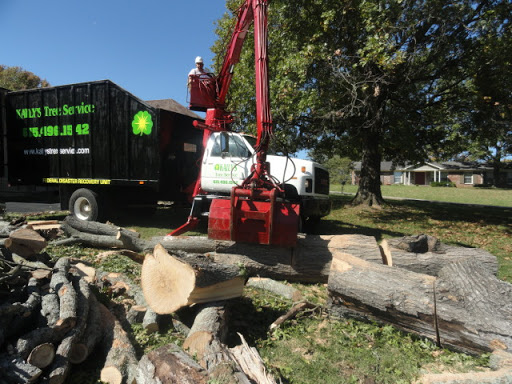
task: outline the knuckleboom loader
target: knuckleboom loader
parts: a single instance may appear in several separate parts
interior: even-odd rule
[[[194,191],[194,205],[188,222],[170,234],[178,235],[195,226],[205,200],[209,206],[208,236],[213,239],[228,240],[285,246],[295,245],[300,224],[304,219],[314,220],[329,213],[330,205],[328,197],[329,179],[327,170],[315,162],[268,155],[268,150],[273,131],[269,97],[267,42],[267,0],[248,0],[239,8],[237,21],[218,77],[203,74],[189,75],[190,97],[190,110],[206,111],[205,123],[195,122],[196,127],[204,129],[203,141],[205,149],[201,173]],[[226,108],[226,98],[234,71],[235,64],[239,62],[242,47],[250,26],[254,24],[254,36],[257,136],[254,140],[248,136],[230,132],[230,125],[234,120]],[[216,197],[216,193],[229,193],[229,198]],[[230,175],[222,180],[216,180],[221,174]]]
[[[191,77],[190,82],[190,110],[169,99],[163,100],[143,101],[109,80],[103,80],[21,91],[10,91],[0,88],[0,143],[4,152],[2,172],[12,186],[57,186],[62,209],[68,209],[78,220],[101,221],[109,218],[111,214],[128,206],[155,207],[158,201],[187,201],[193,205],[188,221],[171,234],[176,235],[184,232],[196,225],[202,216],[209,216],[209,234],[210,238],[282,245],[294,245],[300,221],[315,220],[330,213],[329,176],[325,168],[314,162],[267,154],[269,141],[272,135],[272,124],[269,107],[266,50],[266,13],[267,1],[247,0],[240,10],[237,24],[226,54],[223,66],[217,77]],[[226,110],[225,101],[235,65],[238,61],[245,36],[253,22],[255,27],[257,106],[257,138],[230,131],[231,116]],[[195,111],[206,111],[206,119],[202,119]]]

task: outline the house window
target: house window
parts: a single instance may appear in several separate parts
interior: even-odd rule
[[[401,184],[402,182],[402,172],[394,172],[394,179],[393,183],[396,184]]]
[[[506,181],[507,185],[512,185],[512,172],[508,172],[507,175]]]
[[[448,182],[448,173],[446,172],[440,172],[440,182]]]
[[[464,173],[464,184],[473,184],[473,174],[471,173]]]

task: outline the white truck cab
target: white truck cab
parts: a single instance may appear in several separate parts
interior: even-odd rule
[[[256,138],[243,134],[231,132],[215,132],[210,137],[206,147],[201,167],[201,184],[203,189],[209,193],[221,195],[229,195],[233,187],[241,184],[249,174],[252,166],[255,162],[255,150],[253,146],[256,142]],[[330,213],[329,187],[329,175],[327,169],[316,162],[283,156],[267,155],[267,161],[270,165],[270,174],[275,179],[277,184],[284,185],[285,199],[301,204],[301,218],[306,219],[318,219]]]

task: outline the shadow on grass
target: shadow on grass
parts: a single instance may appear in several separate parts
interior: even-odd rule
[[[373,236],[379,241],[386,237],[400,237],[420,231],[427,231],[434,226],[455,231],[459,230],[461,226],[470,224],[475,226],[499,228],[500,232],[507,235],[512,235],[512,208],[488,207],[483,206],[407,200],[395,201],[388,201],[386,206],[376,209],[350,206],[352,196],[331,196],[332,202],[332,213],[321,221],[312,231],[313,234],[335,235],[340,234],[359,234]]]

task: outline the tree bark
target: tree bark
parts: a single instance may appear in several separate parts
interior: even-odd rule
[[[224,343],[227,333],[227,315],[226,310],[221,302],[211,302],[213,303],[203,304],[197,314],[193,325],[182,347],[191,355],[196,356],[199,363],[208,373],[211,379],[215,379],[224,383],[249,383],[247,376],[243,373],[238,365],[233,359]]]
[[[100,380],[110,384],[119,384],[124,383],[131,384],[135,384],[135,380],[137,361],[135,355],[135,351],[126,333],[119,322],[111,312],[102,304],[98,303],[100,310],[103,323],[104,335],[102,342],[103,347],[107,352],[105,363],[101,371]]]
[[[499,343],[509,350],[512,348],[512,330],[509,325],[512,314],[512,285],[499,280],[473,260],[450,263],[440,271],[438,278],[401,269],[369,263],[347,254],[336,254],[332,264],[332,270],[328,285],[331,312],[338,314],[373,320],[393,325],[402,330],[430,338],[439,344],[468,353],[479,353],[491,350],[492,343]]]
[[[380,170],[381,156],[379,147],[381,134],[379,121],[375,121],[368,127],[362,127],[359,131],[361,135],[362,152],[361,169],[358,192],[352,201],[352,205],[364,205],[372,207],[379,207],[385,203],[381,193]]]
[[[72,284],[68,278],[68,274],[70,266],[70,262],[68,258],[62,257],[55,262],[54,271],[50,283],[50,287],[58,294],[59,298],[59,311],[60,309],[59,320],[58,319],[54,326],[62,329],[70,329],[74,327],[77,319],[76,315],[77,305],[77,294]]]
[[[392,262],[393,266],[419,273],[424,273],[433,276],[437,276],[442,268],[449,263],[469,259],[475,260],[485,269],[494,275],[498,272],[499,265],[496,257],[488,252],[478,248],[470,248],[451,246],[439,244],[434,252],[429,248],[421,247],[416,249],[412,246],[408,247],[404,242],[404,238],[386,239],[382,241],[381,246],[386,259]]]

